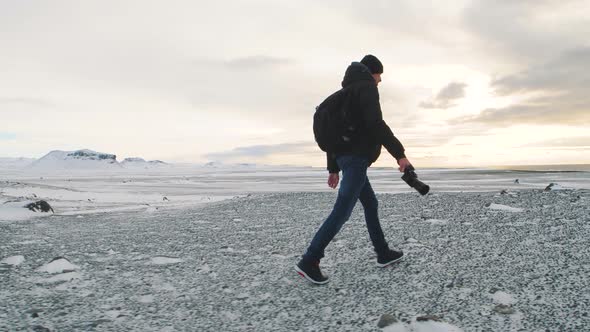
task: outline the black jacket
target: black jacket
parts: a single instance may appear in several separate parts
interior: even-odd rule
[[[345,114],[355,128],[355,133],[352,138],[350,146],[340,151],[331,151],[327,153],[327,167],[330,173],[338,173],[340,170],[335,159],[337,155],[352,154],[366,156],[371,164],[377,160],[383,145],[396,160],[405,158],[404,148],[400,141],[395,137],[390,128],[383,119],[379,101],[379,95],[376,82],[366,66],[358,62],[353,62],[347,69],[342,82],[342,87],[345,93],[344,105],[346,105]]]

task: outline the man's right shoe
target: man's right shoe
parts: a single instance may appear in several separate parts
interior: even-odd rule
[[[302,259],[296,264],[295,268],[296,272],[304,278],[313,283],[320,285],[325,284],[329,281],[328,277],[324,276],[321,272],[319,265],[319,261],[307,261]]]
[[[401,251],[397,251],[389,249],[385,252],[377,255],[377,265],[380,267],[385,267],[401,260],[404,256],[403,252]]]

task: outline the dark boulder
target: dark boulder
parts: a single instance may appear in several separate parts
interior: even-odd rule
[[[420,316],[416,318],[416,321],[420,322],[427,321],[431,321],[442,322],[442,318],[436,315],[423,315],[425,316]]]
[[[383,314],[380,318],[377,325],[379,328],[383,328],[396,323],[399,321],[393,315],[389,314]]]
[[[26,208],[32,211],[37,212],[50,212],[48,211],[54,212],[53,208],[46,201],[42,200],[36,202],[30,203],[24,206]]]

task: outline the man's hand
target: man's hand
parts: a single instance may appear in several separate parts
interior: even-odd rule
[[[328,185],[333,189],[335,189],[337,186],[339,182],[339,174],[337,173],[330,173],[328,179]]]
[[[406,158],[401,158],[403,159],[398,160],[399,170],[400,172],[404,172],[406,168],[406,167],[411,166],[411,165],[410,161]]]

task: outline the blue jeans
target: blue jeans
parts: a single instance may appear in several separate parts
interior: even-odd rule
[[[385,240],[378,216],[378,202],[367,176],[367,170],[369,166],[368,158],[355,155],[343,155],[336,158],[337,163],[342,171],[342,178],[336,201],[332,211],[317,232],[302,259],[313,261],[318,261],[324,257],[324,250],[339,231],[343,225],[350,217],[357,200],[359,199],[364,209],[365,219],[369,234],[375,250],[378,253],[388,250],[388,245]]]

